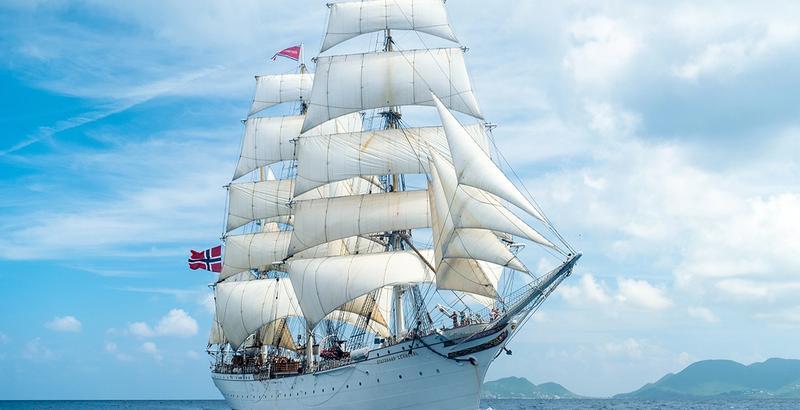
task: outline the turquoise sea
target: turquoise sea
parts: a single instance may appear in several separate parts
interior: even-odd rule
[[[664,410],[671,409],[703,410],[722,409],[748,409],[769,410],[800,409],[800,400],[789,399],[729,400],[720,399],[714,400],[624,400],[602,399],[582,399],[580,400],[485,400],[481,402],[480,410],[569,409],[601,410],[654,409]],[[52,409],[56,410],[75,409],[117,409],[188,410],[192,409],[209,410],[217,410],[228,409],[224,401],[212,400],[197,400],[129,401],[118,400],[114,401],[0,401],[0,409]]]

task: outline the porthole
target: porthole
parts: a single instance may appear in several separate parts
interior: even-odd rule
[[[345,385],[347,386],[345,387],[349,389],[349,385]]]
[[[423,372],[420,371],[419,374],[421,377],[423,374]]]
[[[438,369],[436,369],[436,373],[440,373],[440,370]]]
[[[377,379],[377,382],[380,383],[380,379]]]
[[[402,379],[402,375],[399,375],[399,379]]]
[[[362,382],[359,382],[359,386],[362,386]]]

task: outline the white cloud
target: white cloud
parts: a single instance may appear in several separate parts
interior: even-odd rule
[[[687,312],[690,317],[704,321],[710,323],[715,323],[719,321],[719,318],[709,309],[704,307],[698,306],[691,306],[687,308]]]
[[[73,316],[66,316],[62,317],[56,317],[52,320],[48,322],[43,325],[47,328],[55,331],[64,332],[80,332],[82,325],[80,321]]]
[[[107,342],[104,348],[107,353],[113,353],[117,352],[118,348],[116,344],[112,342]]]
[[[678,363],[684,368],[689,365],[695,362],[696,361],[689,353],[685,352],[681,352],[678,356]]]
[[[0,344],[5,344],[9,342],[11,338],[4,333],[0,332]]]
[[[766,313],[758,313],[753,316],[755,319],[764,320],[781,324],[787,324],[792,328],[796,328],[797,324],[800,323],[800,306],[793,306],[788,308],[778,310],[774,312]]]
[[[164,316],[159,321],[154,327],[150,327],[146,322],[136,322],[128,324],[128,332],[135,336],[145,338],[157,336],[164,336],[187,337],[196,335],[198,331],[198,322],[182,309],[172,309]]]
[[[209,292],[200,298],[200,304],[205,308],[208,313],[213,314],[215,313],[216,309],[215,301],[213,293]]]
[[[633,359],[641,359],[643,356],[641,343],[637,340],[632,338],[629,338],[621,342],[608,342],[602,345],[601,346],[603,352],[612,355],[623,355]]]
[[[80,248],[83,261],[88,256],[110,256],[171,255],[184,254],[185,249],[173,247],[178,242],[213,243],[218,228],[207,216],[213,213],[225,194],[221,187],[229,178],[229,165],[219,151],[236,152],[231,139],[219,137],[239,134],[235,125],[228,129],[208,130],[176,130],[146,140],[134,139],[115,141],[108,150],[100,151],[74,149],[68,152],[57,152],[49,156],[27,159],[32,163],[48,163],[64,175],[78,175],[88,184],[92,181],[109,188],[110,192],[88,192],[84,195],[61,196],[58,192],[51,193],[51,201],[59,203],[58,211],[28,207],[0,216],[0,226],[7,234],[1,241],[0,259],[37,259],[68,258],[78,254],[75,250]],[[187,180],[196,180],[191,197],[184,194]],[[178,152],[192,152],[192,155],[174,155]],[[50,235],[51,231],[58,231],[60,235]]]
[[[190,316],[182,309],[173,309],[159,321],[155,328],[156,334],[163,336],[168,336],[187,337],[194,336],[198,331],[198,325],[195,319]]]
[[[140,349],[144,352],[152,356],[155,360],[160,362],[163,358],[160,351],[154,342],[145,342],[141,345]]]
[[[597,85],[610,83],[623,71],[641,46],[638,38],[627,30],[623,23],[606,16],[594,16],[574,22],[568,27],[574,44],[572,48],[568,50],[563,62],[564,67],[572,73],[576,80],[582,83]]]
[[[22,357],[27,360],[39,362],[55,360],[56,354],[51,350],[45,346],[40,337],[37,337],[25,344],[22,353]]]
[[[604,283],[598,283],[592,274],[582,274],[578,286],[564,285],[560,285],[558,292],[564,299],[571,303],[580,304],[586,302],[601,304],[607,304],[612,300],[607,291]]]
[[[133,335],[139,337],[151,337],[155,336],[155,332],[151,329],[149,325],[143,322],[136,322],[128,324],[128,331]]]
[[[794,145],[781,145],[785,149],[764,151],[765,157],[720,170],[706,168],[705,153],[693,151],[691,146],[674,142],[638,138],[636,127],[627,136],[623,125],[598,126],[594,133],[609,135],[591,148],[592,160],[584,167],[550,173],[527,184],[529,191],[538,192],[537,199],[544,209],[557,209],[562,231],[591,232],[594,241],[586,244],[619,260],[651,260],[650,269],[672,274],[674,281],[671,289],[697,296],[709,294],[727,302],[788,298],[800,282],[793,273],[800,271],[800,194],[790,181],[797,172],[796,159],[786,154]],[[604,118],[622,118],[618,108],[608,105]],[[796,131],[780,134],[779,140],[797,139]],[[664,297],[657,297],[654,305],[665,306]],[[597,120],[600,125],[621,122]],[[784,178],[771,177],[777,173],[788,176]],[[639,300],[634,294],[628,300]]]
[[[120,352],[116,343],[111,342],[107,342],[104,347],[104,349],[107,353],[111,354],[119,361],[124,362],[128,362],[133,361],[133,357],[127,354]]]
[[[673,303],[664,293],[664,291],[649,284],[648,281],[623,278],[618,278],[618,293],[615,298],[624,304],[639,308],[650,310],[661,310],[670,307]]]
[[[778,53],[783,49],[796,45],[796,41],[800,36],[800,30],[794,21],[779,21],[775,19],[768,21],[756,21],[749,16],[748,21],[728,22],[729,30],[737,33],[736,38],[706,44],[701,51],[684,63],[673,67],[672,71],[675,76],[690,80],[696,80],[701,77],[708,76],[719,76],[728,77],[738,74],[760,60]]]
[[[665,295],[663,290],[655,287],[646,281],[626,278],[618,278],[616,293],[610,292],[604,281],[597,281],[592,274],[583,274],[580,278],[578,285],[561,285],[558,290],[558,294],[568,302],[575,305],[584,305],[588,306],[597,305],[613,305],[617,308],[629,308],[651,310],[660,310],[672,306],[672,301]]]

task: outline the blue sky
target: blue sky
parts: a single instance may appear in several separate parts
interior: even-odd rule
[[[631,390],[698,359],[728,358],[748,363],[774,356],[800,358],[800,176],[800,25],[800,6],[791,2],[674,2],[666,3],[451,1],[447,4],[456,33],[469,50],[466,58],[486,119],[500,125],[493,135],[502,151],[561,232],[586,254],[576,271],[513,342],[514,356],[497,359],[488,378],[519,374],[537,383],[554,380],[582,394],[605,395]],[[211,316],[207,285],[213,276],[185,268],[187,249],[214,245],[222,229],[225,185],[234,169],[244,115],[251,99],[254,73],[290,71],[291,63],[267,60],[277,49],[303,41],[311,54],[321,41],[326,9],[323,1],[243,1],[237,4],[164,0],[132,2],[8,1],[0,3],[0,277],[5,285],[0,292],[0,398],[219,398],[208,376],[204,346]],[[342,47],[346,52],[364,45],[357,40]],[[410,36],[397,35],[401,47]]]

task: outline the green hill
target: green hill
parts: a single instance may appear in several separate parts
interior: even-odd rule
[[[581,398],[581,396],[574,394],[562,386],[556,383],[543,383],[537,386],[524,378],[518,377],[507,377],[501,379],[484,383],[482,390],[482,398],[489,399],[564,399]]]
[[[730,360],[707,360],[694,363],[677,374],[668,374],[656,382],[647,384],[634,392],[617,395],[613,398],[673,399],[678,398],[708,398],[712,397],[729,398],[800,398],[800,360],[781,359],[773,358],[761,363],[755,363],[747,366]]]

